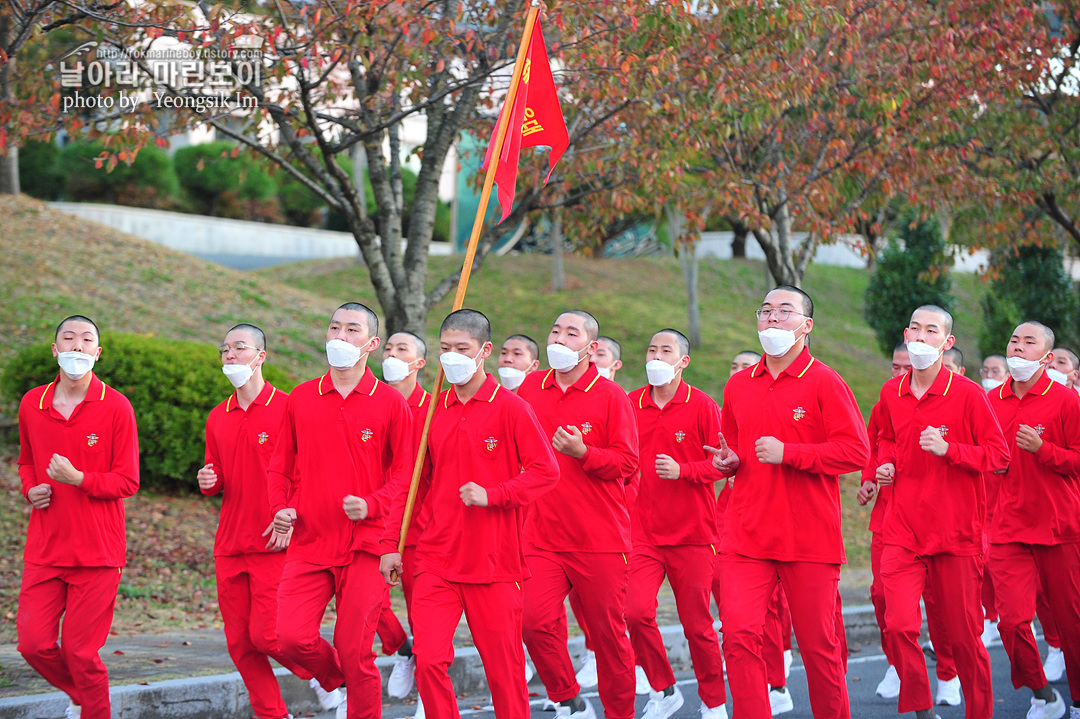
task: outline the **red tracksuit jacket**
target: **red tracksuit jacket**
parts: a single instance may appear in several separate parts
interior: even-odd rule
[[[725,478],[713,467],[711,455],[704,451],[703,445],[715,446],[720,430],[720,409],[710,396],[682,381],[673,398],[661,409],[653,402],[650,385],[634,391],[629,395],[635,410],[640,445],[641,473],[639,493],[633,508],[633,541],[656,546],[691,545],[714,545],[718,542],[714,483]],[[680,464],[680,477],[676,480],[660,479],[655,471],[655,459],[658,454],[668,455]]]
[[[525,540],[541,550],[560,552],[580,551],[602,553],[625,553],[631,550],[630,524],[625,486],[636,474],[638,466],[638,434],[632,408],[626,393],[619,385],[598,375],[595,365],[590,364],[583,376],[564,393],[555,380],[555,370],[527,375],[517,394],[532,406],[549,443],[557,428],[573,424],[581,430],[588,452],[580,459],[556,452],[560,478],[554,490],[539,498],[530,508],[525,524]]]
[[[356,549],[377,555],[391,501],[410,482],[415,444],[410,413],[404,398],[397,391],[377,380],[368,368],[357,386],[345,399],[334,389],[330,374],[300,384],[288,398],[280,439],[272,456],[269,472],[269,495],[272,514],[290,505],[298,512],[294,531],[287,557],[325,566],[343,566],[350,563]],[[367,518],[353,523],[341,507],[346,494],[364,498],[370,511]]]
[[[1010,454],[997,420],[981,387],[942,366],[933,383],[920,400],[910,392],[911,371],[886,383],[881,390],[880,403],[882,410],[878,452],[878,464],[893,463],[896,469],[891,500],[886,511],[883,540],[885,544],[898,545],[920,555],[947,554],[970,556],[982,554],[986,512],[985,486],[982,473],[1008,467]],[[919,436],[927,426],[938,428],[949,445],[945,457],[937,457],[919,446]]]
[[[1045,373],[1021,399],[1012,392],[1012,380],[989,392],[988,396],[1008,443],[1012,458],[1007,472],[999,477],[999,491],[989,534],[991,543],[1018,543],[1048,545],[1080,541],[1080,399],[1074,391],[1051,380]],[[1028,425],[1039,432],[1044,444],[1034,453],[1017,448],[1015,437],[1020,424]]]
[[[415,458],[420,441],[429,406],[431,394],[425,391],[418,383],[407,399],[407,403],[411,413],[415,439],[413,443],[413,454]],[[406,540],[406,547],[416,547],[420,536],[429,519],[428,513],[422,513],[423,506],[418,498],[415,504],[412,518]]]
[[[201,490],[204,495],[224,494],[214,548],[214,556],[230,556],[267,553],[273,551],[266,548],[267,537],[262,534],[273,519],[268,496],[267,468],[279,436],[288,396],[267,382],[256,399],[244,410],[239,407],[235,392],[226,400],[211,410],[206,423],[206,440],[205,463],[212,463],[218,480],[210,490]]]
[[[34,564],[63,567],[122,567],[126,565],[126,537],[123,499],[134,495],[139,487],[138,435],[134,414],[128,399],[93,375],[86,397],[66,420],[52,406],[53,393],[60,376],[50,384],[31,389],[22,399],[19,410],[20,452],[18,463],[24,498],[32,487],[45,483],[52,485],[51,504],[45,510],[31,510],[23,561]],[[49,480],[46,471],[54,453],[68,458],[76,469],[84,473],[84,482],[78,487]]]
[[[551,489],[558,479],[555,455],[530,406],[509,390],[502,388],[489,373],[485,382],[474,397],[463,406],[452,387],[441,395],[429,434],[427,458],[418,497],[422,499],[429,520],[417,547],[417,572],[430,572],[450,582],[481,583],[520,581],[528,576],[522,549],[522,507]],[[383,553],[395,552],[407,491],[398,496],[382,546]],[[460,486],[472,481],[487,489],[489,507],[465,507],[460,496]]]
[[[794,362],[774,379],[765,366],[765,357],[753,367],[733,375],[726,386],[721,416],[722,431],[729,445],[740,458],[735,489],[725,517],[721,551],[753,558],[838,564],[846,561],[841,530],[839,474],[863,469],[870,456],[865,427],[853,394],[839,375],[804,350]],[[759,463],[755,448],[758,438],[773,436],[785,444],[781,465]]]

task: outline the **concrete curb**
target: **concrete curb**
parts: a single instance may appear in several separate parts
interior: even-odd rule
[[[252,713],[240,674],[235,673],[171,680],[141,684],[116,686],[111,689],[113,719],[203,719],[209,715],[219,719],[249,719]],[[52,693],[0,699],[0,717],[7,719],[55,719],[63,715],[69,699],[64,693]],[[457,649],[450,674],[457,693],[476,694],[488,692],[482,663],[474,647]],[[877,641],[878,631],[871,604],[844,608],[844,618],[849,644],[871,644]],[[294,714],[322,711],[307,683],[280,667],[276,672],[286,702]],[[659,628],[672,666],[689,666],[691,662],[689,649],[680,624]],[[584,650],[584,638],[576,637],[569,641],[570,654],[576,665],[580,663]],[[375,663],[382,673],[384,686],[393,664],[392,657],[378,657]],[[533,686],[542,688],[538,679],[533,679]]]

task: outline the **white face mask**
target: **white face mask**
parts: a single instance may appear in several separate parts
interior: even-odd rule
[[[677,373],[673,366],[662,360],[658,359],[654,359],[646,363],[645,367],[650,386],[663,386],[673,381]]]
[[[383,380],[388,383],[393,384],[399,383],[409,376],[411,372],[410,368],[410,364],[395,357],[389,357],[382,361],[382,370]]]
[[[356,365],[365,353],[364,351],[371,341],[363,347],[357,347],[341,339],[334,339],[326,342],[326,353],[329,365],[333,368],[341,370],[348,369]]]
[[[598,374],[602,377],[609,379],[611,378],[611,367],[602,367],[594,362]]]
[[[574,368],[581,361],[580,351],[575,351],[561,344],[549,344],[547,347],[547,357],[549,366],[556,371],[566,371]]]
[[[770,328],[758,332],[759,340],[764,351],[767,355],[775,357],[780,357],[786,354],[796,343],[798,339],[795,334],[795,330],[786,330],[778,328]],[[798,329],[805,325],[805,320],[799,327]]]
[[[990,391],[999,387],[1005,382],[988,378],[984,378],[980,381],[985,391]]]
[[[1055,369],[1047,367],[1046,373],[1050,378],[1051,380],[1067,386],[1067,375]]]
[[[517,389],[522,383],[527,374],[525,371],[512,367],[507,366],[498,368],[498,372],[500,379],[502,385],[512,391]]]
[[[1040,368],[1042,359],[1046,357],[1046,353],[1038,361],[1028,360],[1018,356],[1011,356],[1007,358],[1007,363],[1010,373],[1014,380],[1021,382],[1025,382],[1031,378]]]
[[[222,370],[224,374],[235,388],[241,388],[252,376],[254,371],[250,364],[245,365],[239,364],[233,364],[223,365]],[[252,359],[252,363],[256,360]]]
[[[78,381],[88,373],[93,367],[96,361],[94,356],[79,352],[70,351],[68,352],[60,352],[57,357],[58,363],[61,369],[71,380]]]
[[[943,352],[944,342],[942,347],[936,348],[924,342],[907,342],[907,348],[912,365],[916,370],[923,370],[928,368],[934,364]]]
[[[473,358],[457,352],[446,352],[440,355],[440,362],[447,380],[452,384],[459,385],[467,382],[473,377],[478,367],[477,360],[483,348]]]

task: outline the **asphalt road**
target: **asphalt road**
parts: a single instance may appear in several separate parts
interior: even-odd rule
[[[865,652],[849,659],[848,686],[853,719],[881,719],[898,716],[896,700],[886,700],[876,697],[875,690],[887,667],[882,654]],[[1030,707],[1031,692],[1027,689],[1013,690],[1010,678],[1009,660],[1000,643],[996,642],[990,649],[995,695],[995,717],[1024,717]],[[804,668],[796,661],[788,681],[795,706],[794,711],[781,715],[785,719],[812,719]],[[700,704],[692,671],[676,671],[677,680],[686,700],[684,706],[674,715],[675,719],[698,719]],[[458,703],[462,716],[478,719],[494,718],[489,697],[463,697]],[[414,715],[414,705],[394,702],[384,706],[383,715],[387,719],[401,719]],[[936,707],[941,719],[963,719],[965,707],[961,705],[956,707]],[[541,711],[541,699],[533,698],[532,719],[553,719],[554,713]],[[1058,690],[1069,704],[1068,685],[1064,679],[1051,685]],[[602,707],[594,690],[586,693],[599,716],[603,716]],[[648,697],[638,696],[636,716],[640,717]],[[929,669],[932,689],[937,689],[932,664]],[[334,719],[333,711],[318,715],[320,719]],[[1040,638],[1040,647],[1045,658],[1046,647]],[[733,707],[729,704],[729,716]]]

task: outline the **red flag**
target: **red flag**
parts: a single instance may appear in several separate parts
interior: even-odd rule
[[[507,128],[495,176],[502,213],[501,222],[511,213],[515,192],[520,151],[522,147],[549,146],[551,150],[549,157],[550,168],[545,183],[570,142],[559,103],[538,16],[519,81],[510,122]],[[489,144],[483,167],[487,169],[498,128],[497,124]],[[504,105],[499,118],[508,108]]]

